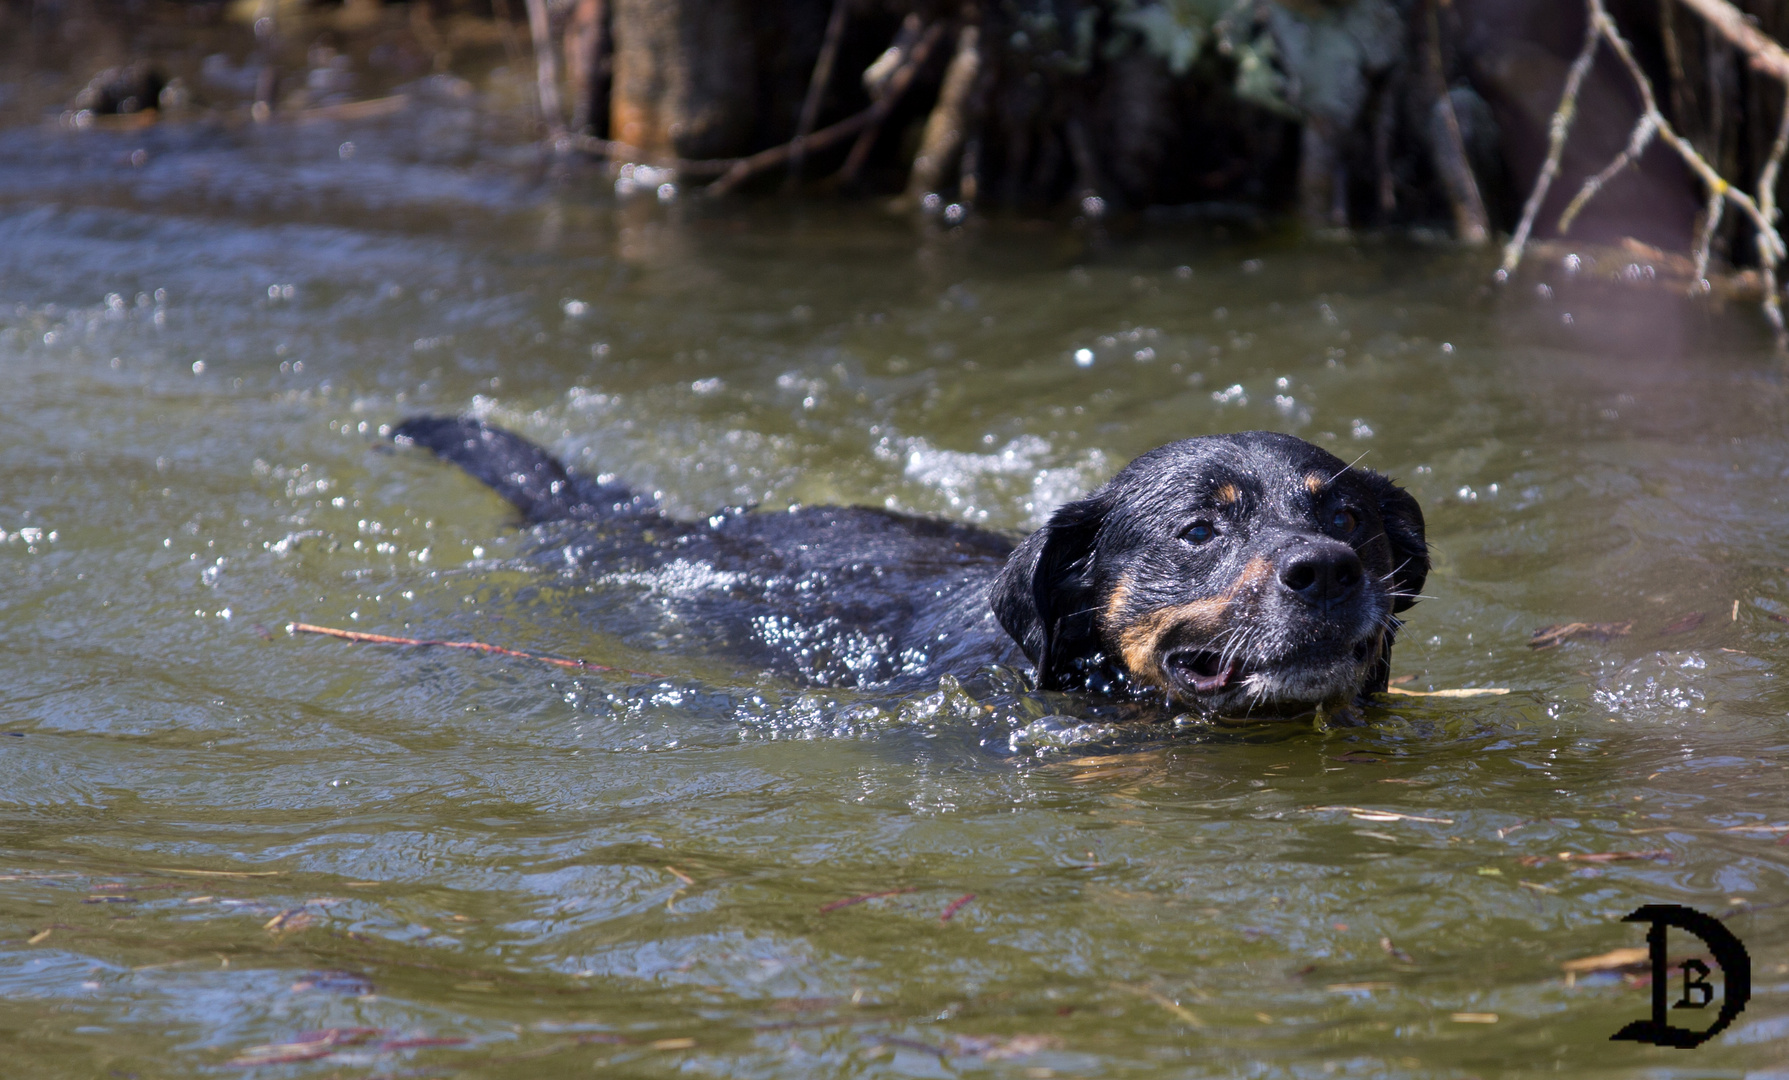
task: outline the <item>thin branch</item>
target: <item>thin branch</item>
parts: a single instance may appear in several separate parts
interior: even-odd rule
[[[1785,152],[1789,150],[1789,86],[1785,86],[1785,99],[1777,134],[1765,166],[1759,175],[1758,188],[1761,211],[1766,219],[1774,224],[1779,216],[1776,198],[1778,176]],[[1765,251],[1761,245],[1760,256],[1765,316],[1772,324],[1779,350],[1789,346],[1789,335],[1786,335],[1776,274],[1778,258],[1775,254]]]
[[[1617,175],[1638,160],[1657,133],[1657,127],[1651,115],[1643,115],[1632,131],[1628,144],[1603,170],[1588,179],[1562,214],[1557,225],[1557,231],[1562,235],[1569,231],[1573,222],[1586,203]]]
[[[832,79],[832,73],[841,43],[851,0],[835,0],[799,117],[789,161],[791,180],[799,177],[806,149],[805,142],[814,129],[826,90]]]
[[[887,90],[867,109],[811,135],[802,141],[804,152],[824,147],[855,133],[869,134],[893,110],[943,33],[943,24],[934,24],[916,45],[903,65],[891,78]],[[796,142],[792,141],[734,161],[720,178],[703,190],[705,194],[719,196],[730,193],[751,176],[785,162],[796,149]],[[857,148],[853,147],[853,157],[857,157]],[[852,169],[849,159],[845,169]]]
[[[1747,15],[1726,0],[1680,0],[1684,5],[1702,16],[1712,27],[1747,54],[1753,68],[1772,76],[1782,83],[1789,84],[1789,51],[1754,26]]]
[[[1557,171],[1583,79],[1589,69],[1599,43],[1606,43],[1630,76],[1643,106],[1625,148],[1607,167],[1587,180],[1560,218],[1558,231],[1565,232],[1585,205],[1611,179],[1638,159],[1655,137],[1669,147],[1701,182],[1710,200],[1694,248],[1696,282],[1705,281],[1711,246],[1726,205],[1731,204],[1748,218],[1756,233],[1764,292],[1763,312],[1775,333],[1779,348],[1789,348],[1774,271],[1786,253],[1784,240],[1777,228],[1776,181],[1785,152],[1789,152],[1789,102],[1785,106],[1776,141],[1759,179],[1757,199],[1732,185],[1677,131],[1659,109],[1653,87],[1606,8],[1604,0],[1585,0],[1588,22],[1584,47],[1572,68],[1552,122],[1548,156],[1527,203],[1519,226],[1506,249],[1500,277],[1506,277],[1519,263],[1540,206]],[[1745,17],[1726,0],[1681,0],[1752,58],[1753,67],[1782,81],[1789,95],[1789,52],[1745,22]]]
[[[847,183],[853,180],[866,162],[879,132],[881,122],[899,101],[935,45],[943,36],[945,26],[941,23],[933,23],[913,46],[901,68],[889,78],[885,88],[872,107],[872,111],[881,110],[859,137],[838,174],[839,178]]]
[[[307,633],[327,636],[353,642],[397,645],[415,647],[436,647],[476,651],[531,660],[562,667],[601,672],[619,672],[649,678],[659,678],[654,675],[590,663],[580,659],[561,659],[520,651],[476,641],[428,640],[341,629],[292,621],[287,627],[289,634]]]
[[[1693,250],[1694,262],[1693,279],[1699,283],[1706,279],[1709,260],[1714,236],[1722,219],[1725,205],[1724,194],[1718,191],[1711,192],[1703,216],[1703,223]]]
[[[1577,98],[1583,82],[1593,63],[1601,35],[1593,17],[1587,26],[1584,43],[1568,74],[1559,103],[1549,125],[1549,147],[1547,156],[1528,199],[1516,231],[1505,248],[1502,269],[1506,276],[1517,268],[1540,207],[1558,173],[1566,139],[1576,114]]]
[[[1433,114],[1441,123],[1439,134],[1431,130],[1432,149],[1454,212],[1457,240],[1476,247],[1485,244],[1490,236],[1488,218],[1481,194],[1467,155],[1458,118],[1446,83],[1440,23],[1436,9],[1437,0],[1425,2],[1426,30],[1425,66],[1430,91],[1434,96]]]
[[[1750,218],[1759,232],[1761,246],[1769,248],[1774,257],[1780,259],[1783,254],[1783,241],[1772,223],[1766,220],[1750,195],[1732,186],[1684,139],[1671,126],[1660,112],[1649,81],[1604,7],[1603,0],[1587,0],[1601,33],[1631,75],[1642,98],[1644,114],[1658,128],[1658,137],[1673,148],[1710,191],[1718,191]]]
[[[586,135],[571,135],[572,147],[581,152],[612,161],[631,162],[651,161],[659,166],[672,169],[682,175],[695,176],[713,176],[722,174],[744,159],[737,158],[699,159],[664,158],[650,154],[642,148],[619,140],[604,139]]]

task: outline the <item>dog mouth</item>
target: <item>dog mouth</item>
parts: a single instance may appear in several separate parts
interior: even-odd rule
[[[1200,649],[1178,649],[1169,653],[1163,660],[1163,667],[1173,679],[1197,693],[1210,693],[1224,689],[1243,674],[1243,664],[1240,658],[1233,657],[1227,658],[1217,651]]]
[[[1231,654],[1208,648],[1184,647],[1171,650],[1161,658],[1162,668],[1169,681],[1188,696],[1220,697],[1227,690],[1249,683],[1295,684],[1313,680],[1326,683],[1345,672],[1350,674],[1364,666],[1371,654],[1375,639],[1370,637],[1338,648],[1339,643],[1305,647],[1285,656],[1268,659]]]

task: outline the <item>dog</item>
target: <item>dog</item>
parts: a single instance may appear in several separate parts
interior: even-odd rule
[[[1017,543],[992,531],[877,508],[818,506],[771,513],[733,507],[699,521],[677,520],[639,491],[575,475],[545,450],[512,433],[469,418],[417,417],[392,432],[397,443],[424,447],[488,485],[513,505],[564,563],[609,581],[643,585],[660,597],[661,617],[742,660],[816,686],[902,688],[996,664],[1029,667],[1039,688],[1151,699],[1208,715],[1282,714],[1356,703],[1386,689],[1398,614],[1416,603],[1430,566],[1422,510],[1394,481],[1290,435],[1259,431],[1185,439],[1142,454],[1091,495],[1057,508],[1045,526]]]

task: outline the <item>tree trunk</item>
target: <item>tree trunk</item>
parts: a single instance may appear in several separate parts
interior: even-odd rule
[[[610,112],[611,138],[640,149],[645,157],[715,158],[736,155],[748,149],[757,95],[754,43],[749,0],[613,0],[613,72]]]
[[[602,113],[602,107],[606,100],[609,52],[607,0],[577,0],[564,35],[564,48],[571,101],[570,129],[577,134],[602,134],[594,130],[595,121]]]

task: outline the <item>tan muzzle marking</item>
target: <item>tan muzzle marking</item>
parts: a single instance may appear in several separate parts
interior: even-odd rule
[[[1159,684],[1164,680],[1156,656],[1161,641],[1169,632],[1178,628],[1189,628],[1203,636],[1214,636],[1225,627],[1225,617],[1236,598],[1268,578],[1272,568],[1268,559],[1258,557],[1250,560],[1241,573],[1224,592],[1217,596],[1156,609],[1124,628],[1119,635],[1120,654],[1129,673],[1134,679]],[[1128,576],[1115,591],[1115,600],[1120,592],[1128,596]],[[1117,605],[1108,605],[1108,616],[1115,614]]]

